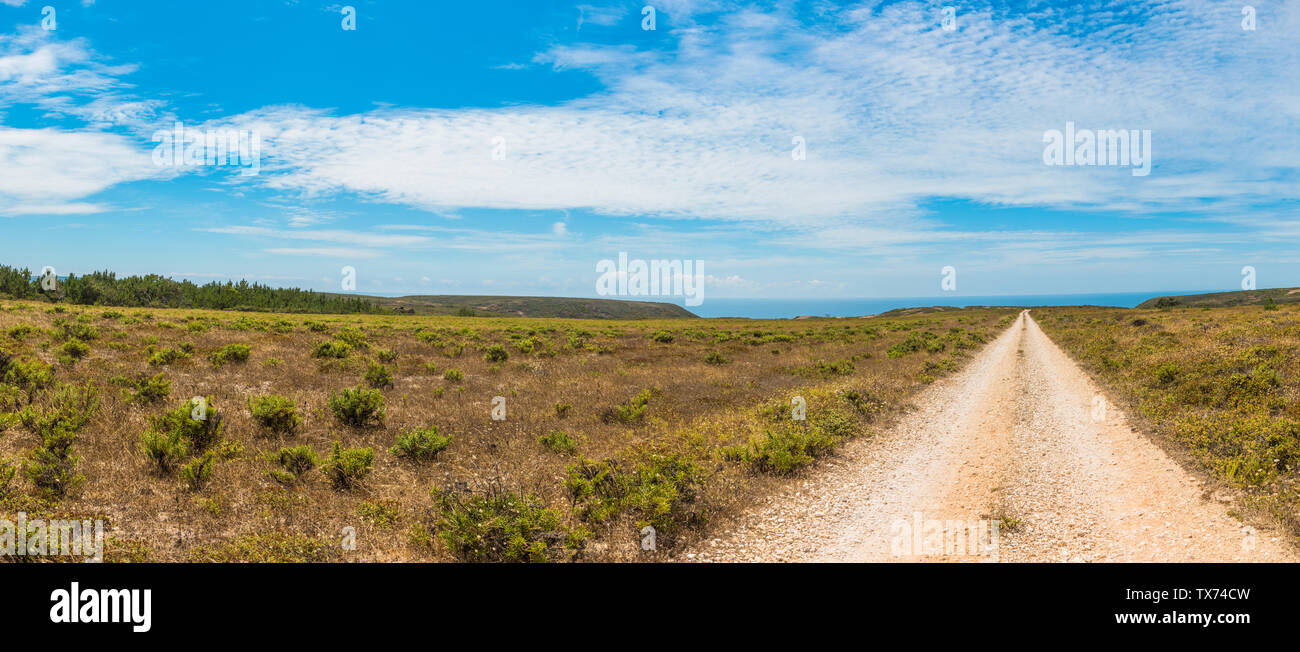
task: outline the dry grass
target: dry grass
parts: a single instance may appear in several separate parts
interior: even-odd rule
[[[882,400],[884,408],[855,415],[855,428],[862,434],[900,410],[923,384],[955,368],[977,345],[1011,320],[1012,310],[973,310],[887,319],[590,321],[404,316],[302,316],[178,310],[51,308],[48,304],[10,301],[0,313],[0,347],[18,359],[33,358],[54,366],[56,384],[92,385],[100,391],[100,410],[76,438],[84,485],[63,500],[44,501],[20,472],[0,502],[0,516],[21,510],[39,514],[96,514],[111,521],[110,559],[415,561],[453,559],[447,547],[435,537],[433,488],[472,494],[493,487],[539,497],[567,527],[579,526],[564,484],[567,468],[578,458],[549,450],[537,438],[557,428],[575,437],[582,458],[633,461],[648,451],[680,453],[697,461],[708,477],[694,505],[707,520],[681,536],[700,537],[785,479],[755,472],[722,456],[721,448],[745,443],[772,423],[758,408],[786,414],[793,394],[807,397],[809,420],[843,402],[840,390],[852,388]],[[141,450],[141,435],[158,415],[198,396],[210,397],[223,416],[224,432],[212,478],[199,492],[184,488],[176,476],[156,474]],[[309,445],[323,458],[335,442],[375,450],[374,469],[359,490],[338,492],[317,469],[288,489],[267,476],[279,466],[268,458],[283,446]],[[360,428],[339,424],[326,406],[332,393],[358,385],[382,351],[395,352],[393,386],[382,388],[387,410],[382,425]],[[582,560],[654,559],[672,552],[642,553],[635,517],[623,515],[606,523],[586,524],[593,532]],[[251,417],[248,400],[271,393],[293,399],[304,422],[293,435],[267,436]],[[407,461],[388,452],[399,433],[431,426],[454,441],[431,462]],[[167,400],[151,405],[132,404],[110,378],[161,373],[172,383]],[[92,325],[97,332],[84,359],[60,362],[59,320]],[[344,360],[313,358],[315,348],[346,328],[363,333],[369,345]],[[25,427],[12,422],[0,435],[0,458],[23,461],[38,441]],[[643,419],[630,424],[601,415],[649,389],[652,393]],[[252,347],[248,361],[213,365],[209,355],[233,343]],[[191,356],[160,367],[147,364],[152,350],[192,348]],[[933,344],[892,358],[886,351],[909,338]],[[346,526],[357,529],[357,549],[343,554],[337,545]],[[487,347],[502,344],[509,358],[496,364],[483,359]],[[490,418],[493,396],[506,397],[507,419]],[[842,376],[818,361],[852,364],[852,371]],[[52,387],[30,397],[37,407],[49,404]],[[24,325],[34,330],[20,340],[6,333]],[[460,382],[443,378],[451,368],[464,373]],[[672,342],[655,341],[661,330],[672,335]],[[561,418],[556,403],[571,405]]]

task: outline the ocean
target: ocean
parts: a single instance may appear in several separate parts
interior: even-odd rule
[[[999,306],[1026,306],[1092,305],[1131,308],[1149,299],[1161,296],[1202,293],[1208,290],[1180,290],[1157,292],[1032,295],[972,296],[947,296],[900,298],[828,298],[738,299],[705,297],[702,305],[686,308],[701,317],[790,318],[799,316],[848,317],[876,314],[898,308],[933,306],[967,306],[976,305]]]

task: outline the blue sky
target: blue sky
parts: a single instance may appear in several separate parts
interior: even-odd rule
[[[703,261],[707,297],[938,296],[943,266],[956,267],[958,296],[1240,288],[1242,266],[1255,267],[1260,288],[1299,285],[1300,2],[1257,2],[1253,30],[1243,29],[1242,4],[1200,1],[1147,3],[743,2],[672,0],[628,3],[488,2],[193,2],[0,0],[0,263],[81,273],[98,269],[337,290],[342,266],[357,268],[357,290],[373,292],[594,296],[597,261],[618,257]],[[1140,178],[1121,166],[1045,166],[1043,134],[1069,122],[1085,129],[1150,130],[1153,166]],[[247,130],[261,139],[258,175],[241,175],[238,168],[157,165],[153,135],[180,120],[190,128]],[[643,5],[655,7],[655,30],[643,29]],[[355,8],[356,30],[343,30],[344,6]],[[807,144],[803,161],[790,156],[796,136]],[[943,29],[944,7],[952,7],[956,29]],[[54,30],[41,27],[53,7]]]

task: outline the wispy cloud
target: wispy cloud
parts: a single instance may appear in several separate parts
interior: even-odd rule
[[[620,46],[569,44],[554,47],[538,57],[560,67],[589,69],[600,74],[610,90],[560,106],[457,110],[388,109],[346,116],[300,107],[271,107],[234,118],[266,133],[272,171],[258,180],[276,189],[310,195],[349,192],[419,208],[591,209],[612,215],[699,217],[803,225],[867,220],[883,224],[918,212],[919,201],[938,196],[1004,205],[1130,211],[1246,211],[1258,202],[1300,199],[1294,172],[1300,165],[1294,121],[1300,116],[1300,90],[1269,70],[1284,67],[1296,51],[1297,11],[1281,11],[1268,31],[1242,32],[1232,14],[1213,3],[1185,2],[1151,7],[1139,22],[1116,23],[1109,6],[1075,11],[1064,24],[982,10],[961,11],[958,31],[945,32],[931,3],[903,3],[828,11],[811,28],[788,12],[737,8],[721,28],[688,32],[675,52],[661,54]],[[1048,167],[1042,164],[1042,133],[1068,122],[1091,128],[1151,129],[1157,171],[1137,180],[1121,169]],[[806,142],[807,160],[791,160],[796,136]],[[1076,19],[1091,21],[1092,29],[1072,32]]]

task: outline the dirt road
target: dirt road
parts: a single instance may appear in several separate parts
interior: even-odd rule
[[[853,441],[837,456],[786,491],[753,508],[736,528],[687,552],[692,561],[1084,561],[1296,561],[1296,555],[1276,533],[1249,528],[1227,514],[1227,506],[1130,425],[1121,411],[1109,404],[1084,372],[1047,338],[1026,311],[959,373],[935,383],[916,398],[916,408],[883,434]]]

